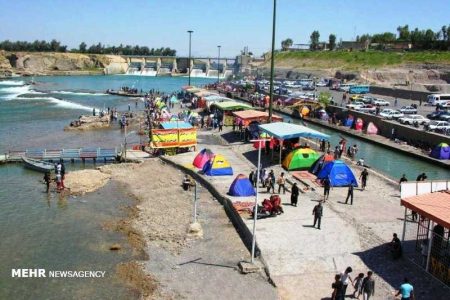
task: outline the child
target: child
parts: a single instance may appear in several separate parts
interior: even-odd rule
[[[364,275],[364,273],[359,273],[359,274],[355,281],[354,287],[355,289],[353,294],[353,298],[358,298],[358,300],[362,292],[362,286]]]

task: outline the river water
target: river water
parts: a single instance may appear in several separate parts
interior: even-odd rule
[[[139,295],[116,277],[116,264],[132,260],[132,252],[125,237],[120,233],[103,230],[102,226],[106,223],[119,220],[127,215],[122,207],[132,204],[133,200],[124,195],[121,188],[112,183],[97,192],[78,197],[60,197],[57,193],[46,194],[41,174],[23,168],[21,164],[0,165],[0,299],[135,299]],[[120,110],[128,110],[128,103],[135,110],[135,102],[131,99],[103,94],[108,89],[118,89],[123,85],[148,90],[154,88],[165,92],[178,91],[180,87],[187,84],[187,78],[154,78],[116,75],[118,76],[75,76],[35,77],[36,85],[24,86],[26,79],[20,78],[0,82],[0,154],[10,150],[20,150],[36,147],[51,149],[94,146],[117,147],[124,139],[119,130],[101,130],[86,132],[63,132],[64,127],[80,115],[91,113],[93,108],[116,107]],[[105,271],[105,278],[11,278],[12,268],[43,268],[49,271]],[[84,168],[93,168],[93,164],[65,163],[68,171]],[[115,243],[122,244],[122,251],[111,252],[109,246]],[[212,81],[192,78],[193,84],[204,84]],[[129,142],[140,140],[137,136],[131,136]]]
[[[85,196],[61,198],[56,194],[47,195],[41,182],[42,175],[25,169],[20,164],[0,165],[0,299],[131,299],[136,298],[136,294],[115,277],[115,265],[132,259],[131,252],[124,237],[119,233],[102,230],[103,223],[122,218],[125,214],[121,207],[131,204],[132,200],[122,193],[121,188],[113,184],[108,185],[100,191]],[[180,87],[187,84],[187,78],[149,77],[115,75],[111,76],[69,76],[35,77],[36,85],[24,86],[27,79],[19,78],[0,82],[0,153],[11,150],[39,147],[56,149],[61,148],[102,146],[107,147],[117,147],[123,140],[123,133],[117,130],[102,130],[83,132],[63,132],[64,127],[80,115],[91,113],[93,108],[115,107],[119,110],[135,109],[133,99],[108,95],[103,91],[127,86],[145,90],[156,89],[165,92],[179,91]],[[354,138],[346,136],[349,145],[356,143],[360,149],[359,156],[364,158],[368,165],[393,178],[399,178],[403,172],[412,180],[421,172],[426,172],[430,179],[449,178],[450,174],[448,170]],[[106,271],[106,279],[29,279],[11,278],[11,268],[44,268],[48,270],[95,270]],[[331,135],[331,142],[334,147],[340,138],[338,133],[312,125],[308,126]],[[118,242],[125,248],[118,252],[110,252],[107,246]],[[69,171],[93,166],[67,163],[66,167]],[[192,85],[205,84],[215,80],[192,78]],[[139,141],[139,136],[131,136],[129,142]],[[143,109],[142,104],[136,109]]]

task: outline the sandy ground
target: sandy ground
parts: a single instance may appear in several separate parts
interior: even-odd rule
[[[112,229],[124,232],[138,253],[144,249],[147,255],[141,256],[149,259],[117,266],[119,275],[131,285],[140,289],[144,299],[243,299],[247,298],[277,299],[276,290],[262,274],[241,275],[237,270],[237,262],[249,258],[249,254],[219,203],[203,188],[199,186],[199,205],[198,216],[203,232],[203,238],[188,236],[188,229],[193,217],[193,191],[187,192],[180,187],[184,174],[177,170],[164,164],[158,159],[150,159],[140,164],[127,164],[107,165],[95,170],[70,172],[71,182],[79,184],[80,188],[86,187],[91,191],[101,187],[110,179],[124,185],[126,192],[139,201],[136,207],[130,209],[130,220],[123,220],[117,224],[112,225]]]

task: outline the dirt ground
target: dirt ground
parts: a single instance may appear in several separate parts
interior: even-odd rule
[[[193,217],[193,191],[184,191],[180,185],[185,174],[163,163],[158,159],[151,159],[141,164],[105,165],[85,176],[84,181],[102,174],[123,185],[127,193],[138,200],[138,204],[130,213],[131,219],[120,222],[114,227],[128,236],[132,245],[141,247],[146,251],[148,259],[125,265],[118,266],[118,274],[131,285],[140,289],[144,299],[277,299],[276,289],[270,284],[264,274],[259,273],[244,275],[239,273],[237,269],[238,262],[249,259],[249,252],[244,246],[238,234],[226,215],[221,205],[203,187],[199,187],[198,219],[203,231],[203,238],[188,236],[188,229]],[[136,264],[142,267],[144,273],[139,272]],[[70,172],[74,177],[77,172]]]

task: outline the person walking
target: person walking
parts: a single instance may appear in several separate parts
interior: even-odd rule
[[[336,274],[335,277],[335,281],[332,285],[333,291],[332,295],[331,300],[344,300],[343,289],[343,285],[341,280],[341,276],[338,274]]]
[[[283,189],[283,193],[284,195],[286,191],[285,184],[284,172],[283,171],[277,181],[278,187],[278,194],[280,194],[281,189]]]
[[[318,223],[318,227],[319,231],[321,229],[320,227],[321,223],[321,219],[323,215],[323,210],[322,201],[320,201],[314,208],[312,213],[314,216],[314,220],[313,227],[317,226],[316,225],[316,223]]]
[[[223,120],[220,120],[218,126],[219,129],[217,130],[220,132],[222,132],[223,126]]]
[[[401,295],[401,300],[415,300],[414,292],[414,288],[413,287],[409,282],[408,278],[405,277],[404,280],[403,284],[400,287],[398,291],[395,296],[395,297],[399,297],[397,296]]]
[[[324,201],[328,199],[329,197],[329,195],[331,184],[329,177],[327,177],[323,180],[324,194]]]
[[[360,178],[361,182],[362,190],[365,190],[367,183],[367,179],[369,174],[367,170],[367,168],[364,168],[363,172],[361,173]]]
[[[358,277],[355,278],[354,287],[354,291],[352,297],[352,298],[356,298],[358,299],[362,292],[362,286],[364,277],[364,273],[360,273],[359,272]]]
[[[46,185],[46,192],[48,193],[49,191],[51,179],[50,174],[50,172],[46,172],[43,179],[44,179],[44,181]]]
[[[256,173],[252,170],[249,175],[248,178],[252,185],[253,187],[254,185],[254,173]]]
[[[354,181],[352,181],[348,186],[348,191],[346,199],[345,204],[347,204],[349,199],[350,199],[350,205],[353,205],[353,199]]]
[[[341,281],[343,285],[343,290],[342,288],[343,295],[345,298],[347,288],[350,282],[351,282],[353,286],[353,281],[350,275],[351,272],[353,271],[351,267],[349,267],[351,266],[347,267],[345,271],[340,274],[341,278]]]
[[[292,187],[291,190],[291,205],[297,207],[298,198],[299,194],[299,189],[296,182],[295,182]]]
[[[365,300],[369,300],[371,296],[374,296],[375,290],[375,282],[372,276],[373,274],[373,272],[368,270],[367,275],[363,280],[361,290],[363,295],[363,299]]]
[[[64,181],[65,179],[65,166],[63,161],[60,162],[61,168],[61,188],[64,189],[65,189]]]
[[[270,192],[272,189],[272,194],[275,193],[275,177],[274,172],[275,171],[271,170],[268,175],[267,178],[267,184],[266,182],[267,189],[267,193],[271,193]]]

